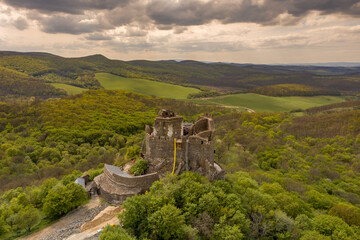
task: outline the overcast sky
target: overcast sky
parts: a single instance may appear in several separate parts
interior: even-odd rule
[[[161,60],[166,59],[189,59],[207,61],[266,63],[356,62],[360,62],[360,1],[354,0],[0,0],[0,50],[23,51],[37,51],[48,52],[66,57],[102,54],[113,59],[131,60],[136,59]]]

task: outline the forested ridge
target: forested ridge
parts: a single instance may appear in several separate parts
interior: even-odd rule
[[[46,83],[64,83],[88,89],[98,89],[103,87],[94,76],[95,73],[104,72],[128,78],[136,78],[152,80],[187,86],[207,88],[215,88],[228,91],[240,90],[245,91],[265,91],[259,87],[283,84],[296,84],[297,87],[286,91],[282,88],[280,96],[297,95],[305,95],[304,90],[312,95],[322,95],[326,93],[335,94],[353,94],[360,91],[360,67],[354,67],[345,68],[341,67],[273,66],[262,65],[240,64],[210,63],[205,63],[194,61],[147,61],[143,60],[129,61],[111,60],[101,55],[95,55],[77,58],[66,58],[44,53],[32,53],[0,52],[0,67],[23,73],[30,77],[38,79]],[[266,94],[275,94],[273,90],[265,89]],[[279,97],[278,85],[275,95]]]
[[[307,85],[295,84],[278,84],[276,85],[272,85],[268,86],[258,87],[251,89],[251,92],[263,95],[274,96],[282,97],[283,96],[309,96],[330,95],[340,95],[340,92],[328,90],[316,87],[312,87]]]
[[[58,89],[52,86],[47,84],[40,80],[33,77],[29,77],[28,75],[9,69],[0,66],[0,97],[4,100],[6,100],[5,95],[7,98],[12,97],[17,97],[21,96],[30,97],[36,97],[43,98],[56,97],[67,96],[66,92]]]
[[[152,124],[158,109],[165,107],[174,110],[188,121],[194,121],[201,113],[208,112],[213,114],[216,126],[216,160],[226,168],[227,180],[209,183],[205,178],[192,173],[186,173],[180,176],[169,176],[153,184],[148,194],[136,196],[128,199],[124,204],[126,211],[120,216],[123,226],[109,227],[102,233],[101,240],[111,236],[133,239],[313,239],[357,239],[360,234],[360,164],[359,111],[354,110],[329,114],[295,117],[286,113],[238,113],[212,106],[198,106],[194,104],[148,96],[125,91],[92,90],[79,95],[56,100],[0,104],[0,182],[1,186],[0,209],[0,233],[2,238],[9,239],[26,234],[50,223],[69,211],[86,202],[87,198],[83,190],[72,183],[76,177],[87,171],[91,178],[101,173],[104,163],[122,165],[138,156],[143,142],[145,124]],[[55,202],[63,202],[62,207],[54,207]]]

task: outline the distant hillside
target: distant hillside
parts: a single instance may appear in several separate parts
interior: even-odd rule
[[[360,133],[360,124],[359,120],[360,116],[360,111],[351,110],[337,113],[313,115],[309,116],[305,116],[294,118],[290,124],[283,127],[285,131],[298,137],[310,137],[331,138],[337,136],[358,136]]]
[[[356,100],[352,101],[346,101],[346,102],[330,104],[316,107],[313,107],[305,110],[305,114],[306,113],[310,115],[327,112],[329,113],[332,112],[338,112],[342,111],[355,110],[360,108],[360,100]]]
[[[52,97],[65,96],[66,92],[58,89],[36,78],[30,77],[25,74],[11,70],[0,66],[0,96],[25,96],[30,97],[32,96],[45,98]]]
[[[111,60],[101,55],[96,55],[77,58],[65,58],[45,53],[30,53],[0,52],[0,66],[18,71],[47,82],[65,83],[80,87],[93,89],[101,88],[100,83],[92,77],[95,73],[102,72],[111,73],[122,77],[131,78],[138,78],[164,82],[187,86],[200,86],[220,89],[233,90],[243,89],[248,90],[258,87],[282,84],[301,84],[324,89],[327,91],[348,92],[360,92],[360,67],[328,67],[306,66],[283,66],[262,65],[242,64],[208,63],[193,61],[147,61],[143,60],[129,61]]]
[[[278,84],[276,85],[257,87],[255,88],[250,90],[251,92],[263,95],[274,96],[309,96],[330,95],[340,95],[340,93],[336,91],[333,91],[311,86],[298,84]]]

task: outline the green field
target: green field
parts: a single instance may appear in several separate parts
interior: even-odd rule
[[[250,93],[242,94],[228,95],[220,98],[216,98],[205,100],[198,100],[197,103],[208,103],[225,105],[230,106],[236,106],[249,108],[257,112],[283,112],[300,109],[306,109],[312,107],[335,103],[341,102],[345,101],[344,97],[332,96],[326,96],[304,97],[273,97]]]
[[[74,86],[66,84],[58,83],[52,83],[50,84],[59,89],[63,89],[64,90],[70,95],[80,94],[81,93],[89,89],[80,88],[75,86]]]
[[[186,99],[189,93],[196,93],[200,91],[194,88],[186,87],[148,80],[144,79],[132,78],[126,78],[107,73],[96,73],[96,78],[106,90],[107,89],[112,90],[119,89],[131,91],[139,93],[161,97],[176,99]]]

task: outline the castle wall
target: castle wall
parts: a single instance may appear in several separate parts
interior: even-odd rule
[[[153,136],[165,136],[171,138],[175,138],[180,139],[183,134],[183,118],[181,117],[163,118],[159,117],[155,119]]]
[[[104,173],[96,177],[95,177],[94,181],[102,197],[109,202],[119,204],[126,200],[126,198],[140,193],[144,192],[149,189],[154,181],[159,180],[159,176],[157,172],[150,174],[138,176],[128,176],[130,177],[123,176],[113,173],[108,169],[108,165],[104,165]]]
[[[208,124],[208,119],[206,118],[205,118],[198,120],[193,126],[193,134],[196,134],[200,132],[205,131],[209,129]]]
[[[104,175],[115,183],[129,188],[140,188],[144,190],[149,188],[152,184],[155,181],[159,179],[158,175],[157,173],[153,173],[144,175],[127,177],[118,175],[116,174],[112,174],[107,168],[105,164],[104,171]]]
[[[173,138],[171,138],[163,136],[153,136],[147,135],[146,138],[146,152],[145,156],[147,160],[151,162],[152,160],[165,159],[173,159],[174,153],[174,142]]]
[[[207,141],[206,139],[196,136],[191,136],[190,138],[189,136],[188,154],[188,158],[190,170],[195,170],[199,168],[200,167],[207,168],[208,163],[207,165],[205,162],[206,159],[210,164],[214,164],[214,145],[213,141]]]
[[[121,204],[123,202],[129,197],[133,196],[140,193],[128,194],[114,194],[105,190],[102,188],[101,187],[99,192],[102,197],[107,201],[111,203]]]

